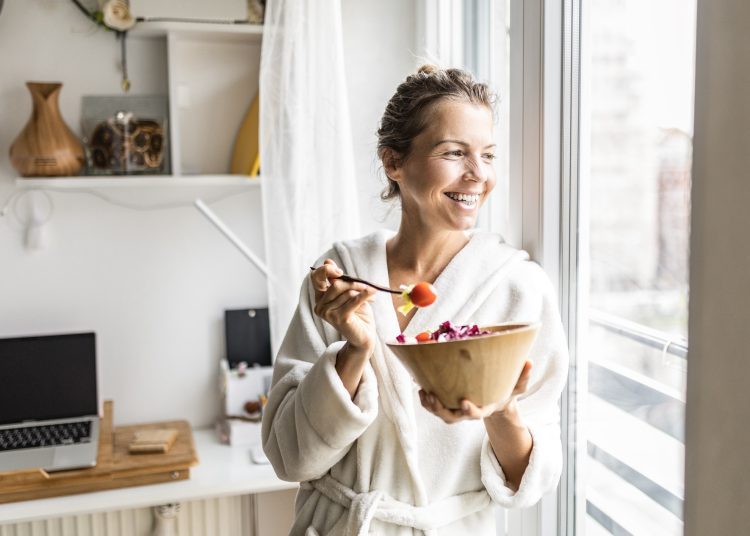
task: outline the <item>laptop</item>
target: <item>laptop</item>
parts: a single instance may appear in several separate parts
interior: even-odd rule
[[[96,364],[96,342],[94,333],[65,334],[7,338],[0,338],[0,472],[39,467],[49,471],[92,466],[96,464],[99,430]]]

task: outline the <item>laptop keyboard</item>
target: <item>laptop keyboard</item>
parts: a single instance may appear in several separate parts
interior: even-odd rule
[[[0,451],[60,445],[66,445],[89,442],[91,438],[91,421],[76,422],[39,426],[24,427],[5,429],[0,429]]]

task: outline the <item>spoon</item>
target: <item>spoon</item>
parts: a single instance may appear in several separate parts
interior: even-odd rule
[[[358,282],[372,287],[378,290],[395,294],[401,295],[405,291],[401,290],[396,290],[381,286],[378,285],[359,278],[353,277],[345,274],[338,277],[345,282]],[[316,268],[310,266],[310,270],[315,270]]]

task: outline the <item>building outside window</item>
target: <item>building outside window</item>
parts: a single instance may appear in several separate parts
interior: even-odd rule
[[[585,450],[584,465],[577,472],[585,490],[585,522],[576,524],[576,534],[677,535],[683,532],[685,408],[688,290],[688,260],[695,40],[696,0],[589,0],[582,2],[581,85],[580,109],[582,128],[579,183],[581,207],[579,224],[588,240],[580,249],[580,274],[584,274],[578,313],[583,322],[577,364],[587,368],[587,392],[578,396],[581,433],[576,448]]]

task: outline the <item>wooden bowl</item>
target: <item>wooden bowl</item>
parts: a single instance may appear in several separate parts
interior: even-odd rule
[[[479,406],[504,401],[510,396],[520,374],[539,327],[539,323],[525,323],[513,322],[481,327],[482,330],[493,331],[491,334],[444,342],[400,343],[394,341],[386,344],[390,348],[410,372],[419,385],[426,391],[435,395],[446,408],[458,409],[462,399],[467,399]]]

